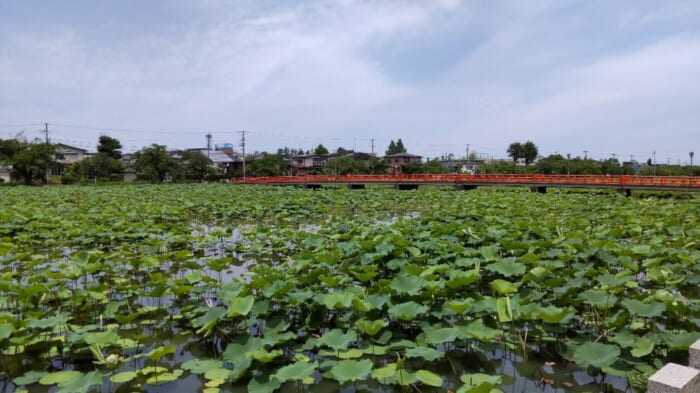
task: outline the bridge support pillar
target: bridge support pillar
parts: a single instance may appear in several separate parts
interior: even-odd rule
[[[306,183],[305,188],[309,189],[316,190],[320,189],[322,187],[321,184],[307,184]]]
[[[464,191],[472,190],[476,190],[478,186],[474,185],[468,185],[462,184],[458,184],[454,186],[455,190],[466,190]]]
[[[621,195],[623,195],[627,197],[631,197],[632,193],[632,190],[628,188],[619,188],[618,191]]]
[[[418,188],[418,184],[396,184],[395,187],[395,189],[400,190],[417,190]]]
[[[547,192],[547,188],[544,186],[532,186],[531,188],[530,186],[530,191],[533,192],[544,194]]]
[[[364,184],[348,184],[348,188],[351,189],[365,189],[366,187],[366,185]]]

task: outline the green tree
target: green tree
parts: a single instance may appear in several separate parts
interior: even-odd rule
[[[538,173],[547,174],[567,174],[567,159],[560,154],[553,154],[539,160],[536,167]]]
[[[276,154],[263,153],[261,156],[251,161],[249,165],[248,174],[253,177],[272,176],[280,176],[285,174],[287,163],[283,156]]]
[[[99,137],[97,149],[98,155],[101,154],[113,158],[117,160],[121,159],[122,155],[121,150],[122,146],[119,140],[110,137],[105,135]]]
[[[57,154],[57,146],[52,144],[40,143],[28,144],[30,143],[19,143],[13,157],[10,158],[10,162],[13,167],[13,176],[24,179],[25,184],[30,185],[34,179],[39,179],[46,183],[46,176],[50,169],[56,164]]]
[[[367,163],[368,169],[368,174],[386,174],[388,170],[388,165],[386,161],[373,156]]]
[[[601,169],[601,173],[604,174],[617,175],[622,174],[622,167],[617,159],[610,158],[605,160],[600,163]]]
[[[406,153],[407,151],[401,139],[399,138],[395,143],[392,139],[386,151],[386,155],[390,155],[402,153]]]
[[[314,150],[314,154],[319,155],[324,155],[329,153],[328,149],[324,146],[321,144],[319,144]]]
[[[538,148],[532,141],[528,141],[521,145],[521,152],[522,156],[525,160],[526,166],[533,162],[537,158],[538,154]]]
[[[12,161],[14,157],[20,149],[21,145],[18,141],[13,139],[7,140],[0,140],[0,164],[7,165],[11,165]]]
[[[149,146],[134,154],[135,160],[135,168],[140,175],[150,178],[153,183],[160,183],[169,179],[174,180],[178,179],[181,173],[181,169],[177,160],[167,154],[165,146],[156,144]]]
[[[449,169],[443,166],[437,158],[426,161],[423,165],[423,173],[434,174],[439,174],[448,173]]]
[[[514,142],[509,145],[509,146],[507,150],[507,154],[511,157],[514,162],[518,160],[519,158],[523,158],[524,156],[523,145],[518,142]]]
[[[180,162],[185,178],[199,181],[203,181],[217,173],[216,169],[212,167],[213,162],[210,158],[197,151],[186,151],[181,154]]]
[[[344,175],[355,174],[364,174],[369,173],[368,163],[357,159],[351,156],[342,156],[344,157],[339,157],[328,160],[324,169],[324,172],[330,174]]]

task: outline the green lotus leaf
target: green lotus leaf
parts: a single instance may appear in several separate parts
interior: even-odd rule
[[[317,362],[310,363],[306,361],[298,361],[294,363],[283,367],[278,370],[271,378],[275,378],[281,382],[294,381],[302,381],[306,379],[312,375],[318,366]]]
[[[78,376],[69,380],[58,384],[60,386],[56,393],[86,393],[94,386],[98,386],[103,384],[104,375],[98,371],[93,371],[86,374],[81,374]]]
[[[500,274],[506,277],[517,276],[523,275],[526,271],[526,267],[523,263],[517,262],[512,259],[503,259],[499,261],[485,266],[484,265],[484,269]]]
[[[425,281],[419,277],[403,273],[396,276],[391,282],[389,286],[392,290],[398,294],[417,295],[421,290]]]
[[[353,293],[349,292],[344,292],[340,291],[329,294],[324,295],[322,301],[325,306],[329,309],[333,309],[348,308],[351,306],[353,301],[356,297]]]
[[[48,374],[47,372],[43,371],[35,371],[33,370],[25,372],[22,376],[13,379],[12,381],[17,385],[27,385],[32,384],[37,382],[44,376]]]
[[[416,378],[423,383],[430,386],[437,387],[442,387],[443,381],[441,377],[429,371],[425,370],[420,370],[415,373]]]
[[[687,351],[690,346],[695,342],[700,339],[700,332],[677,332],[667,331],[662,333],[662,339],[665,344],[672,350],[679,351]]]
[[[362,360],[343,360],[338,362],[331,368],[330,373],[332,377],[342,384],[349,381],[355,381],[364,379],[371,373],[373,365],[371,360],[367,359]]]
[[[428,361],[434,361],[443,358],[446,354],[433,348],[421,346],[419,347],[409,348],[405,350],[405,356],[408,358],[420,358],[424,359]]]
[[[653,341],[648,338],[644,337],[634,342],[633,349],[629,352],[635,357],[641,357],[645,356],[649,354],[654,350],[655,344]]]
[[[194,374],[203,374],[212,369],[219,368],[223,367],[223,362],[219,360],[211,359],[191,359],[181,364],[181,368],[189,371]]]
[[[470,298],[465,299],[451,300],[444,303],[444,306],[448,309],[458,314],[462,314],[474,304],[474,299]]]
[[[624,299],[621,303],[632,315],[636,315],[641,317],[650,318],[661,316],[666,310],[666,305],[661,302],[652,301],[648,303],[644,303],[640,301],[633,299]]]
[[[79,378],[82,374],[81,372],[74,370],[64,370],[47,374],[41,377],[38,382],[43,385],[47,385],[62,384],[67,382],[73,379]]]
[[[90,344],[95,344],[103,346],[107,345],[116,344],[120,337],[116,332],[112,331],[107,331],[103,332],[99,332],[86,334],[84,339],[85,343]]]
[[[554,324],[564,323],[571,319],[576,313],[575,309],[569,307],[561,308],[550,305],[544,308],[540,309],[539,316],[544,322]]]
[[[318,340],[317,343],[318,346],[324,345],[332,348],[336,350],[343,350],[347,349],[349,344],[357,340],[357,333],[353,330],[349,330],[346,332],[340,329],[333,329],[323,334]]]
[[[254,302],[255,298],[252,296],[247,296],[243,297],[239,297],[235,298],[230,302],[229,307],[226,314],[229,317],[242,316],[246,316],[250,312],[253,307]]]
[[[204,373],[204,378],[211,380],[227,380],[231,375],[231,370],[221,367],[216,368],[212,368],[208,370]]]
[[[427,344],[431,344],[435,345],[447,342],[453,342],[457,337],[458,331],[454,328],[440,328],[436,329],[432,329],[425,332],[425,341]]]
[[[270,350],[270,351],[260,348],[262,349],[257,349],[252,351],[246,352],[246,356],[250,358],[261,362],[262,363],[268,363],[279,357],[283,355],[283,351],[279,349]]]
[[[374,369],[372,371],[372,378],[375,379],[381,380],[393,377],[397,371],[397,363],[388,363],[385,367]]]
[[[493,290],[502,295],[516,293],[520,285],[519,283],[514,283],[510,282],[500,279],[495,279],[490,284]]]
[[[389,315],[395,318],[407,321],[413,320],[416,316],[424,313],[428,311],[428,307],[419,304],[413,301],[402,303],[393,306],[388,309]]]
[[[490,342],[503,333],[499,330],[493,329],[485,325],[481,319],[477,319],[466,326],[458,328],[461,337],[472,339],[475,339],[482,342]]]
[[[126,372],[122,372],[112,375],[109,380],[113,383],[127,383],[131,381],[137,377],[138,373],[134,371],[124,371]]]
[[[146,381],[147,384],[156,386],[165,384],[176,381],[182,374],[182,370],[179,369],[172,372],[156,373],[148,377]]]
[[[577,296],[585,302],[585,303],[596,307],[601,309],[605,308],[609,308],[616,304],[617,300],[618,300],[617,296],[606,291],[589,289],[585,291]]]
[[[376,320],[359,319],[355,322],[355,326],[361,331],[366,334],[373,336],[377,334],[380,330],[388,325],[388,322],[382,319]]]
[[[503,323],[505,322],[509,322],[513,320],[513,315],[511,306],[511,302],[509,297],[502,297],[497,299],[496,306],[498,317],[499,322]]]
[[[574,350],[574,360],[578,366],[583,367],[593,366],[598,368],[608,366],[614,363],[620,354],[620,349],[617,345],[592,342],[587,342]]]
[[[281,382],[279,380],[265,376],[258,375],[250,380],[247,386],[248,393],[272,393],[276,390],[281,386]]]
[[[0,326],[0,340],[2,340],[10,337],[11,335],[15,330],[14,325],[10,323],[1,323]]]
[[[149,358],[149,359],[155,362],[159,360],[163,357],[167,355],[175,353],[175,346],[169,345],[167,346],[162,346],[154,349],[145,355]]]
[[[446,285],[451,289],[455,289],[467,286],[479,280],[481,277],[478,271],[474,270],[465,271],[457,270],[451,270],[447,272],[448,278]]]

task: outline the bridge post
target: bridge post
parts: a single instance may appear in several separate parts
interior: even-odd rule
[[[619,188],[618,191],[621,194],[627,197],[631,197],[632,193],[632,190],[629,188]]]
[[[400,190],[417,190],[418,188],[418,184],[412,183],[414,184],[409,184],[397,183],[399,184],[395,184],[395,189]]]
[[[544,186],[534,186],[530,187],[530,189],[531,192],[535,192],[539,193],[544,194],[547,192],[547,188]]]
[[[348,184],[348,188],[352,190],[357,189],[365,189],[366,187],[366,185],[364,184]]]
[[[466,191],[471,190],[475,190],[477,189],[477,185],[458,184],[457,183],[454,187],[455,190],[464,190]]]

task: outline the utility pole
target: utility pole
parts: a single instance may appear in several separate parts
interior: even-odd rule
[[[241,130],[243,131],[238,131],[241,135],[241,139],[240,146],[242,150],[243,163],[242,167],[243,173],[243,181],[245,184],[246,178],[246,167],[245,158],[246,160],[245,153],[245,144],[246,146],[245,137],[245,132],[247,131]]]
[[[207,145],[207,155],[208,159],[210,157],[211,145],[211,140],[212,136],[209,132],[207,135],[206,133]]]
[[[656,173],[656,151],[654,151],[652,152],[653,158],[653,174],[655,177]]]
[[[689,151],[690,163],[690,176],[692,179],[693,173],[693,161],[694,153],[692,150],[690,153]]]
[[[612,153],[611,155],[612,155],[613,160],[616,160],[616,153]]]
[[[371,139],[371,154],[374,155],[374,150],[375,146],[374,143],[375,139]]]
[[[583,150],[584,154],[584,160],[587,160],[587,156],[588,150]]]
[[[468,161],[469,161],[469,152],[470,144],[466,144],[466,155],[465,160]]]
[[[49,134],[48,127],[48,123],[45,123],[44,131],[45,135],[45,143],[48,144],[49,144],[49,139],[48,132]]]

